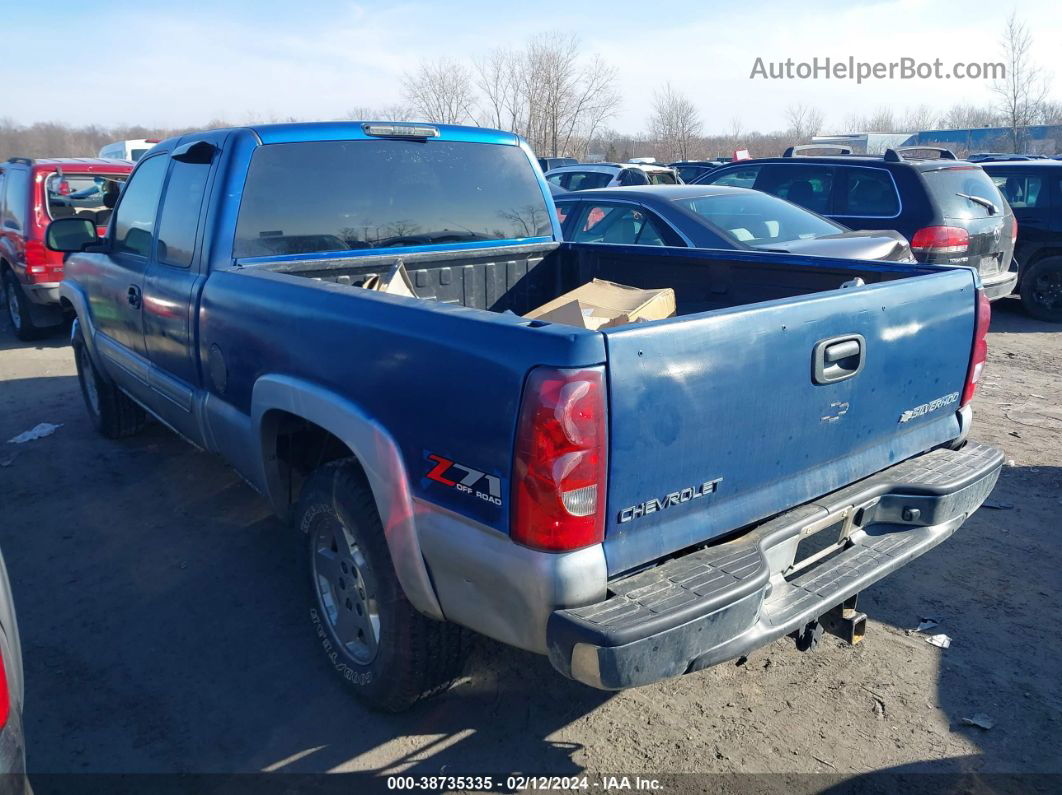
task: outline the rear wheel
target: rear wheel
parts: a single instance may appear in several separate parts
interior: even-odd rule
[[[35,339],[40,335],[42,330],[34,324],[28,299],[14,274],[10,270],[3,273],[4,302],[13,331],[20,340],[29,341]]]
[[[446,689],[460,672],[464,659],[464,631],[456,626],[428,618],[415,610],[406,598],[397,579],[373,496],[360,467],[352,458],[325,464],[307,480],[294,515],[311,595],[311,622],[328,661],[357,696],[375,709],[396,712],[408,708],[416,702]]]
[[[146,422],[146,415],[143,409],[122,392],[112,383],[104,379],[97,370],[82,336],[78,333],[72,344],[80,386],[87,411],[97,431],[107,438],[116,439],[133,435],[141,430]]]
[[[1035,263],[1022,276],[1020,294],[1023,306],[1030,316],[1049,322],[1062,323],[1062,257],[1049,257]]]

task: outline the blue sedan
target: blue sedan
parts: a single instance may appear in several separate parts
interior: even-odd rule
[[[573,242],[724,249],[765,250],[846,258],[915,262],[905,237],[890,230],[854,231],[778,197],[750,189],[715,185],[615,187],[575,192],[554,197],[565,240]]]

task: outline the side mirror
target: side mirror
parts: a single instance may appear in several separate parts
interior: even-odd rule
[[[65,252],[79,252],[84,250],[85,246],[98,242],[95,222],[87,218],[74,216],[57,219],[51,222],[46,229],[45,240],[46,247],[54,251]]]

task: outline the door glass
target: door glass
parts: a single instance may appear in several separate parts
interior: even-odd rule
[[[891,177],[887,171],[864,168],[852,168],[847,170],[846,206],[840,211],[847,215],[870,217],[890,217],[899,213],[899,199]]]
[[[830,197],[833,181],[833,168],[823,166],[778,165],[765,166],[755,185],[756,189],[767,192],[811,210],[824,214],[830,212]]]
[[[122,195],[114,220],[114,252],[146,257],[150,255],[154,224],[168,159],[164,156],[156,156],[142,162],[132,175]]]
[[[201,207],[209,169],[209,164],[174,161],[162,206],[159,228],[158,253],[159,261],[179,267],[189,267],[193,256]]]
[[[658,227],[644,211],[626,207],[616,207],[605,205],[590,205],[573,239],[577,242],[589,242],[634,245],[653,245],[662,246],[666,244]]]
[[[715,178],[709,176],[703,179],[700,184],[713,184],[725,186],[753,188],[760,170],[762,166],[749,166],[728,171],[719,175]]]
[[[1043,180],[1040,176],[1025,174],[992,174],[992,181],[1004,196],[1012,208],[1029,208],[1039,206],[1040,197],[1042,193]],[[1046,206],[1046,195],[1042,206]]]

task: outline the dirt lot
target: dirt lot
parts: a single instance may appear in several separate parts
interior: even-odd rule
[[[320,771],[602,773],[747,772],[859,774],[884,768],[942,772],[1062,772],[1062,651],[1057,620],[1062,581],[1062,329],[1025,318],[1013,298],[995,305],[989,367],[975,406],[974,438],[1005,447],[1010,461],[991,500],[953,539],[863,594],[860,607],[872,617],[866,641],[854,649],[829,636],[817,652],[802,654],[786,639],[754,654],[746,661],[614,696],[561,679],[544,659],[481,640],[467,666],[467,678],[449,693],[402,717],[366,712],[342,690],[315,646],[288,530],[270,516],[266,503],[215,457],[195,451],[157,425],[127,442],[109,442],[92,433],[83,409],[69,347],[61,336],[32,345],[14,343],[9,331],[0,332],[0,449],[0,475],[0,542],[13,580],[26,666],[26,729],[30,772],[137,772]],[[954,645],[944,651],[907,632],[923,616],[939,616]],[[5,440],[43,421],[63,424],[53,436],[16,447]],[[991,730],[964,726],[961,719],[980,712],[992,717]]]

